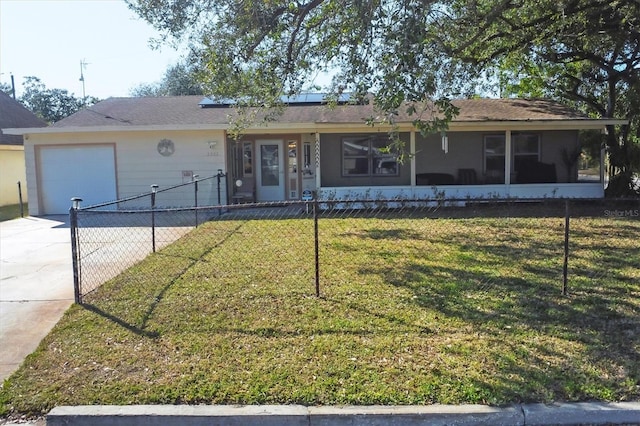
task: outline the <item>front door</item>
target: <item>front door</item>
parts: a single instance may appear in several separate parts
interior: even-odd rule
[[[283,149],[283,144],[282,140],[256,140],[257,164],[257,176],[256,195],[257,201],[281,201],[285,200],[285,173]]]

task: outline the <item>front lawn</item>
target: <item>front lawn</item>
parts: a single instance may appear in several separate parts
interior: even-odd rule
[[[209,222],[104,285],[85,299],[86,306],[74,305],[17,372],[5,383],[0,396],[0,412],[36,415],[59,405],[98,404],[452,404],[463,403],[500,404],[541,401],[638,400],[640,391],[640,219],[572,219],[569,296],[562,296],[563,218],[398,219],[325,219],[320,221],[321,298],[314,297],[313,221],[296,219]]]

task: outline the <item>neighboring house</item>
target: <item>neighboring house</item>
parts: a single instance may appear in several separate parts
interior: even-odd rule
[[[619,120],[590,119],[551,101],[508,99],[475,99],[453,101],[461,110],[446,133],[424,137],[411,126],[412,117],[397,116],[401,136],[412,155],[402,164],[379,149],[388,144],[388,127],[366,125],[365,118],[375,115],[372,106],[343,104],[330,108],[322,104],[320,96],[306,96],[293,100],[277,121],[256,123],[245,130],[241,139],[236,141],[228,138],[230,107],[201,97],[110,98],[45,128],[6,130],[14,134],[24,134],[30,209],[34,215],[67,213],[72,196],[82,197],[83,206],[148,192],[151,184],[167,187],[190,180],[193,175],[210,176],[222,171],[227,174],[228,194],[223,193],[222,203],[252,199],[259,201],[299,200],[305,190],[318,191],[319,197],[371,196],[417,198],[433,197],[435,193],[450,198],[479,197],[566,197],[589,198],[604,196],[601,157],[589,175],[579,172],[575,158],[580,149],[579,130],[603,131],[607,124],[624,124]],[[216,190],[209,180],[200,191],[200,204],[217,204]],[[175,196],[168,203],[177,206],[191,203],[194,195],[190,192]]]
[[[25,159],[22,135],[10,134],[3,133],[2,128],[34,128],[47,126],[46,122],[40,119],[6,93],[0,91],[0,206],[19,204],[19,194],[17,182],[20,182],[25,203],[27,199],[27,186],[25,168]]]

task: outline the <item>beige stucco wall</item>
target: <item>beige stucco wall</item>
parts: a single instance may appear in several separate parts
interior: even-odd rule
[[[160,189],[186,182],[182,172],[191,172],[199,175],[201,179],[216,174],[219,168],[226,171],[224,133],[220,131],[133,131],[131,132],[107,132],[56,134],[32,134],[25,138],[25,154],[30,210],[31,214],[42,214],[38,192],[40,183],[37,159],[38,147],[56,145],[113,144],[115,148],[116,190],[119,199],[143,193],[150,192],[150,184],[158,184]],[[185,189],[181,191],[172,191],[171,196],[167,193],[158,195],[158,205],[183,206],[193,202],[193,189]],[[200,205],[217,204],[217,191],[216,178],[199,184],[198,199]],[[163,156],[158,151],[158,143],[164,139],[170,139],[176,148],[171,156]],[[222,201],[227,202],[223,184]],[[82,165],[68,165],[71,167],[82,167]]]
[[[10,205],[19,203],[19,194],[17,182],[20,181],[21,183],[23,202],[27,202],[27,188],[25,164],[25,156],[23,146],[5,145],[0,145],[0,206]]]

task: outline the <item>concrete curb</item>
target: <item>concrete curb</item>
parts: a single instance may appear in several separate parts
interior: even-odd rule
[[[210,425],[285,426],[328,426],[340,425],[361,426],[396,425],[497,425],[512,426],[543,425],[640,425],[640,402],[618,403],[594,403],[531,404],[496,407],[479,405],[379,406],[332,406],[308,407],[297,405],[230,406],[223,405],[201,406],[176,405],[94,406],[62,406],[54,408],[47,416],[47,425],[52,426],[94,425],[137,426],[177,425],[198,426]]]
[[[549,405],[541,404],[532,404],[522,405],[522,407],[526,421],[526,425],[562,425],[591,424],[595,425],[602,424],[627,424],[640,425],[640,402],[611,403],[595,402],[588,403],[557,403]]]

